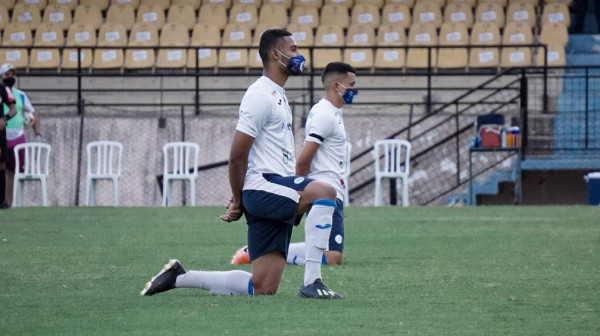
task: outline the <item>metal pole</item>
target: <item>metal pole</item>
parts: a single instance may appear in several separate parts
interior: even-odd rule
[[[589,143],[589,69],[587,66],[585,69],[585,149],[588,149]]]
[[[199,92],[200,88],[199,67],[199,62],[198,55],[199,47],[194,50],[196,51],[195,58],[195,71],[196,69],[195,78],[195,87],[196,91],[195,98],[195,114],[196,116],[200,114],[200,110],[199,106],[200,102],[200,94]]]
[[[522,159],[525,159],[526,155],[526,151],[528,147],[528,83],[525,72],[523,69],[520,84],[520,99],[521,121],[521,136],[522,140],[521,147]]]
[[[427,103],[426,109],[428,114],[432,112],[432,99],[431,95],[432,91],[431,82],[431,76],[432,66],[431,61],[432,63],[431,54],[432,50],[431,47],[428,47],[428,61],[427,82]]]
[[[79,103],[78,109],[80,112],[80,127],[78,143],[77,162],[76,175],[75,194],[75,198],[74,202],[76,206],[80,206],[79,201],[80,201],[79,197],[80,187],[81,171],[83,140],[83,136],[85,113],[84,100],[80,100]]]
[[[459,124],[459,112],[458,101],[455,105],[456,111],[455,117],[456,131],[456,157],[457,173],[456,178],[457,182],[457,186],[461,185],[460,184],[460,170],[461,172],[460,165],[460,144],[459,131],[460,133]]]
[[[77,93],[78,111],[78,115],[82,115],[83,114],[83,110],[81,109],[82,103],[82,93],[81,62],[81,49],[79,46],[77,49],[77,55],[78,59],[77,60],[78,64],[77,71]]]

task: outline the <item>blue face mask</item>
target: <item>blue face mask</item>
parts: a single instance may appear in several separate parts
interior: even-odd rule
[[[276,50],[276,51],[289,60],[287,65],[283,64],[280,60],[279,63],[281,64],[285,67],[286,67],[289,73],[293,75],[299,75],[303,72],[306,61],[306,59],[301,55],[291,57],[291,58],[287,56],[278,50]]]
[[[344,95],[343,93],[342,98],[344,100],[345,104],[353,104],[353,102],[355,97],[358,93],[358,89],[354,88],[347,88],[340,83],[339,82],[337,83],[345,89]]]

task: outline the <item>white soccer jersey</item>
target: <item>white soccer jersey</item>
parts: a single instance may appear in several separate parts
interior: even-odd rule
[[[254,174],[272,173],[284,176],[290,176],[295,174],[295,164],[294,139],[292,129],[292,114],[283,88],[267,77],[262,76],[248,88],[241,102],[239,112],[239,118],[236,129],[255,138],[254,142],[249,154],[247,175]],[[247,189],[246,182],[243,189]]]
[[[321,99],[318,103],[313,106],[307,118],[305,129],[305,141],[310,141],[321,144],[311,163],[309,177],[331,184],[336,188],[337,194],[337,198],[343,200],[344,191],[341,182],[344,173],[346,169],[345,165],[346,159],[346,134],[343,120],[342,109],[336,107],[329,101],[325,99]]]

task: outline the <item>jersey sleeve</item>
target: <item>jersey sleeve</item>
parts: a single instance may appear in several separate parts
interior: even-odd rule
[[[23,109],[25,112],[29,112],[33,114],[35,114],[35,110],[28,97],[23,91],[20,91],[21,96],[22,94],[23,100]]]
[[[255,138],[257,137],[261,129],[267,122],[272,111],[272,105],[270,100],[265,96],[258,94],[244,96],[240,105],[239,114],[239,120],[235,129]]]
[[[328,115],[324,113],[314,113],[314,110],[310,123],[307,123],[307,127],[305,131],[306,136],[304,141],[309,141],[317,143],[322,144],[324,140],[330,136],[335,129],[334,126],[335,120]]]

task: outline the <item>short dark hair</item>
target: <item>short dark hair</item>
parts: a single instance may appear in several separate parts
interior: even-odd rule
[[[284,37],[293,35],[289,31],[282,29],[270,29],[263,32],[260,39],[259,48],[259,54],[261,58],[263,64],[267,63],[269,59],[269,53],[276,45],[279,40]]]
[[[327,64],[322,73],[322,77],[321,78],[323,83],[325,83],[325,78],[330,74],[342,74],[344,75],[348,73],[348,72],[356,74],[356,70],[349,64],[342,62],[332,62],[328,64]]]

